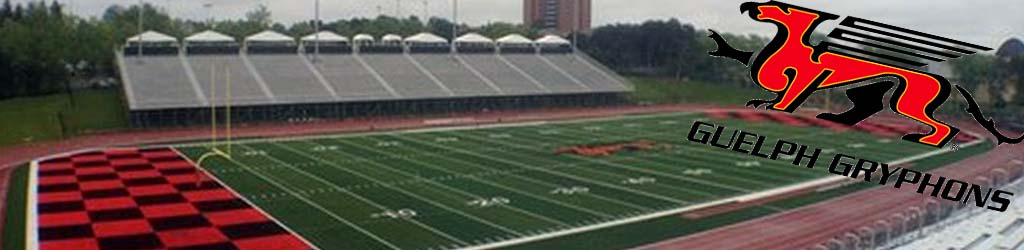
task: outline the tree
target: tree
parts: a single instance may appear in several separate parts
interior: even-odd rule
[[[10,64],[10,60],[4,52],[0,50],[0,75],[9,76],[0,78],[0,99],[10,98],[14,96],[13,90],[14,86],[12,82],[13,78],[12,65]]]
[[[261,4],[255,9],[251,10],[245,14],[246,21],[251,23],[255,25],[261,29],[269,29],[273,22],[272,19],[272,13],[265,5]]]
[[[299,37],[308,35],[314,33],[315,29],[315,20],[311,20],[309,21],[296,23],[287,28],[286,34],[288,34],[294,37]],[[322,30],[324,28],[321,24]]]
[[[503,22],[496,22],[484,25],[476,29],[481,35],[493,38],[496,38],[515,33],[517,34],[521,34],[528,37],[533,37],[537,35],[538,31],[534,29],[522,25]]]
[[[62,10],[62,6],[56,0],[54,0],[50,6],[50,14],[57,18],[58,19],[62,19],[64,14]]]
[[[616,24],[599,27],[593,30],[592,34],[580,36],[580,48],[604,63],[621,72],[639,74],[666,76],[673,76],[679,78],[690,77],[697,73],[694,66],[707,58],[702,49],[698,47],[697,32],[693,26],[683,24],[676,19],[647,21],[640,24]]]
[[[13,8],[11,4],[10,0],[4,0],[4,2],[2,6],[0,6],[0,22],[1,24],[3,20],[5,20],[9,19],[13,17]]]
[[[428,20],[427,25],[427,30],[430,32],[442,37],[450,38],[453,37],[452,30],[455,24],[448,20],[443,18],[433,17]]]
[[[12,14],[12,19],[17,20],[19,20],[24,16],[24,12],[21,4],[17,4],[19,5],[16,5]]]

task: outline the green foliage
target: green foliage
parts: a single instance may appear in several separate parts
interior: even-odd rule
[[[537,37],[539,34],[538,30],[527,27],[523,25],[501,22],[497,22],[484,25],[473,30],[481,35],[495,39],[514,33],[523,35],[527,37]]]
[[[112,129],[123,128],[127,126],[126,112],[121,102],[120,93],[117,89],[102,89],[78,91],[73,92],[75,102],[72,106],[70,97],[65,94],[60,94],[32,97],[22,97],[0,101],[0,118],[0,129],[0,146],[44,140],[61,139],[75,135]]]
[[[997,75],[995,66],[998,61],[994,56],[986,55],[971,55],[958,60],[952,61],[953,70],[961,82],[970,86],[975,86],[987,83],[995,79]]]
[[[270,27],[273,22],[272,19],[272,15],[269,9],[265,5],[261,4],[257,8],[250,11],[245,14],[246,21],[254,24],[261,29],[266,29]]]
[[[696,38],[696,32],[691,25],[683,25],[674,19],[666,21],[648,21],[641,24],[617,24],[596,28],[590,36],[583,39],[586,43],[581,43],[581,47],[599,60],[615,68],[630,71],[644,71],[657,74],[668,74],[681,70],[684,58],[692,58],[695,51],[693,45]]]
[[[959,80],[958,84],[966,85],[970,89],[976,89],[980,86],[987,86],[989,91],[994,95],[993,101],[995,106],[999,108],[1013,108],[1008,106],[1020,105],[1024,104],[1024,83],[1021,82],[1024,77],[1024,55],[1018,56],[1005,56],[999,57],[991,55],[979,54],[975,54],[952,61],[953,70]],[[1015,93],[1009,90],[1015,90]]]
[[[5,13],[0,21],[0,48],[1,65],[6,76],[0,79],[0,99],[16,96],[54,92],[63,88],[62,84],[66,82],[75,69],[69,66],[81,61],[88,63],[97,62],[100,58],[91,58],[67,45],[67,41],[72,39],[74,28],[83,21],[64,16],[60,7],[47,7],[45,2],[30,2],[23,11],[20,4],[14,7],[15,11],[11,12],[5,10],[0,12]]]
[[[591,34],[580,37],[580,47],[603,63],[622,73],[668,77],[730,83],[745,86],[749,78],[743,65],[732,61],[722,60],[708,56],[707,52],[714,50],[716,45],[711,39],[706,38],[708,32],[696,30],[691,24],[684,24],[674,19],[662,21],[648,21],[641,24],[616,24],[595,28]],[[757,51],[769,41],[765,38],[754,36],[744,36],[729,34],[722,34],[729,42],[738,48],[750,51]]]

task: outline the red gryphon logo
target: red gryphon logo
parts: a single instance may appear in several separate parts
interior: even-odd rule
[[[837,15],[774,1],[765,3],[745,2],[739,8],[755,21],[774,24],[779,30],[769,44],[755,58],[753,52],[741,51],[732,47],[715,30],[710,30],[710,36],[720,47],[709,55],[734,59],[750,67],[752,80],[765,89],[778,94],[774,100],[752,100],[746,105],[756,107],[767,104],[766,108],[792,113],[816,90],[855,85],[846,91],[848,97],[854,104],[853,108],[840,114],[822,113],[817,118],[848,125],[857,124],[883,109],[885,95],[895,86],[895,90],[890,99],[890,108],[896,112],[930,127],[932,131],[927,134],[908,134],[902,139],[942,148],[958,133],[958,129],[935,119],[932,113],[948,98],[952,84],[942,76],[913,69],[904,65],[923,67],[927,64],[906,57],[937,62],[992,49],[986,47],[854,17],[847,17],[827,36],[831,39],[871,47],[889,52],[879,53],[828,41],[813,45],[809,42],[812,32],[824,21],[839,19]],[[968,102],[968,113],[997,138],[998,143],[1016,144],[1024,140],[1024,135],[1018,138],[1010,138],[998,132],[992,120],[986,118],[969,92],[959,86],[955,86]]]

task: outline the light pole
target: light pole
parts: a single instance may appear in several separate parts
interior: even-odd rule
[[[138,38],[137,42],[138,50],[138,58],[140,61],[143,54],[143,24],[144,4],[142,0],[139,0],[138,13],[137,27],[138,31]]]
[[[457,49],[455,45],[455,41],[458,35],[458,0],[453,0],[452,7],[452,32],[450,40],[450,51],[451,53],[455,53]]]
[[[320,45],[320,2],[319,0],[315,0],[315,17],[314,26],[315,30],[314,37],[314,55],[313,62],[316,63],[319,61]]]
[[[580,23],[579,19],[580,19],[580,0],[573,0],[574,15],[573,19],[572,36],[573,41],[572,48],[572,52],[575,53],[577,52],[578,42],[578,35]]]
[[[213,30],[214,28],[215,21],[212,13],[213,3],[208,2],[203,4],[203,8],[206,10],[206,14],[208,19],[209,25],[208,29]]]
[[[427,0],[423,0],[425,1],[422,1],[424,10],[423,9],[423,14],[422,18],[424,23],[426,23],[429,19],[429,3]]]

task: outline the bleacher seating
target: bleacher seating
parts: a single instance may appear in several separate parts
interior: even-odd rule
[[[462,96],[491,96],[500,94],[500,88],[496,90],[497,86],[492,87],[482,78],[477,76],[468,68],[461,63],[459,59],[449,54],[416,54],[411,56],[429,72],[448,87],[457,95]]]
[[[248,58],[260,76],[274,95],[278,101],[288,103],[325,103],[334,101],[333,89],[329,90],[325,84],[321,82],[316,78],[314,73],[298,54],[291,54],[261,55],[248,55]]]
[[[927,230],[925,236],[894,248],[896,250],[937,249],[944,250],[948,249],[967,250],[1019,250],[1024,249],[1024,207],[1012,205],[1006,212],[993,212],[988,210],[976,211],[953,218],[953,223],[944,225],[935,230]],[[1024,203],[1024,198],[1017,198],[1012,204]],[[1016,183],[1016,191],[1021,191],[1021,183]]]
[[[320,55],[319,63],[313,64],[325,79],[336,91],[340,101],[353,101],[382,100],[396,98],[388,90],[387,86],[379,81],[373,74],[357,61],[354,55],[344,54],[346,55]]]
[[[273,54],[196,54],[181,55],[144,55],[141,60],[132,54],[124,54],[125,76],[131,86],[126,89],[131,110],[150,110],[205,107],[211,102],[224,106],[226,93],[225,70],[230,71],[232,104],[238,106],[274,104],[330,103],[334,102],[403,99],[413,100],[452,97],[518,96],[559,94],[627,92],[631,88],[620,77],[598,65],[584,54],[501,54],[479,53],[460,54],[440,53],[395,53],[321,54],[318,61],[312,61],[312,55],[295,53]],[[217,98],[210,89],[211,69],[215,75]]]
[[[463,59],[469,64],[503,90],[506,95],[516,95],[543,94],[548,92],[542,83],[536,82],[523,72],[518,71],[504,62],[502,58],[489,54],[468,54],[464,55],[460,54],[459,57]]]
[[[185,106],[203,103],[197,95],[197,91],[185,73],[182,62],[177,55],[167,55],[165,56],[125,56],[125,70],[129,78],[140,83],[126,82],[131,89],[128,96],[130,102],[137,104],[136,108],[154,109]]]
[[[572,93],[577,92],[589,92],[586,86],[570,77],[569,75],[563,74],[563,70],[553,67],[545,61],[543,57],[533,54],[508,54],[502,56],[516,66],[529,74],[539,81],[546,84],[549,89],[554,92],[568,92]]]
[[[422,71],[404,54],[379,54],[370,56],[361,56],[369,65],[378,70],[379,75],[394,88],[400,96],[411,99],[422,99],[444,97],[451,97],[450,90],[446,85],[440,85]]]
[[[231,73],[231,100],[233,105],[254,105],[275,103],[273,94],[264,88],[248,70],[242,57],[237,54],[233,55],[209,55],[187,56],[187,60],[202,91],[213,104],[222,105],[226,104],[227,85],[225,79],[227,72]],[[137,85],[146,84],[147,81],[152,80],[156,77],[139,75],[146,81],[133,80],[133,84]],[[211,80],[216,82],[215,87],[216,99],[211,92]],[[131,104],[132,109],[136,109],[135,103],[144,103],[148,100],[143,99]],[[181,108],[195,107],[199,105],[195,103],[178,107]],[[214,74],[212,79],[210,74]]]
[[[543,56],[557,66],[565,71],[579,81],[588,86],[591,90],[598,91],[607,91],[611,92],[622,91],[622,85],[617,83],[617,79],[614,79],[598,69],[588,62],[572,54],[545,54]]]

